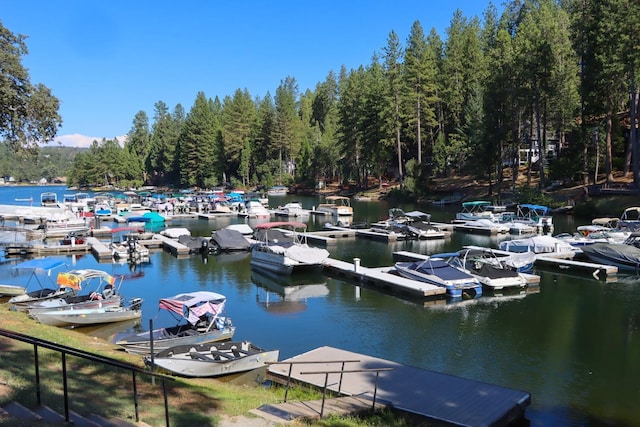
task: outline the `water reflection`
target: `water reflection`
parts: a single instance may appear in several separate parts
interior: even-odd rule
[[[258,304],[268,312],[274,314],[280,314],[291,313],[306,310],[308,299],[326,297],[330,292],[326,284],[326,277],[320,273],[313,273],[293,274],[289,276],[276,275],[253,267],[251,277],[252,282],[257,285],[256,300]]]

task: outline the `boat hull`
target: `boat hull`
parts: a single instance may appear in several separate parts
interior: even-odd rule
[[[184,327],[176,336],[168,329],[160,329],[154,330],[152,334],[153,340],[154,354],[171,347],[182,345],[193,345],[228,340],[232,339],[235,332],[235,327],[231,326],[226,326],[222,329],[217,329],[206,332],[200,332],[194,328]],[[142,354],[150,354],[150,339],[149,332],[138,333],[121,339],[115,343],[121,346],[129,353]]]
[[[40,323],[52,326],[76,326],[112,323],[137,319],[141,318],[141,309],[136,310],[120,308],[102,308],[100,309],[62,310],[43,312],[33,315]]]
[[[417,262],[399,262],[395,264],[396,271],[402,276],[414,280],[420,281],[445,288],[447,296],[457,298],[461,297],[466,293],[473,293],[475,297],[482,295],[482,284],[475,278],[469,274],[448,265],[444,266],[447,263],[443,260],[433,261]],[[435,268],[431,268],[432,264]]]
[[[249,343],[235,342],[226,342],[222,343],[213,343],[172,347],[156,354],[153,359],[153,363],[158,367],[181,376],[190,377],[217,377],[235,373],[244,372],[262,367],[269,363],[278,361],[279,355],[279,350],[264,350]],[[151,363],[149,356],[144,362]]]

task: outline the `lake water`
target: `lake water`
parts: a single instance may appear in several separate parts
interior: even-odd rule
[[[474,300],[452,303],[445,301],[410,301],[321,275],[307,275],[285,283],[251,272],[249,253],[178,259],[163,251],[152,252],[151,263],[136,267],[137,278],[125,279],[121,292],[125,297],[144,297],[142,328],[147,328],[151,318],[155,326],[174,324],[174,319],[157,309],[157,299],[183,292],[208,289],[228,296],[227,312],[237,327],[235,338],[251,340],[261,346],[280,349],[282,359],[326,345],[396,361],[405,364],[530,392],[533,398],[526,417],[533,426],[563,425],[572,426],[602,425],[621,426],[640,425],[640,278],[624,276],[618,283],[608,283],[541,270],[535,272],[541,276],[540,287],[523,295],[499,297],[486,295]],[[332,257],[350,261],[357,256],[366,267],[391,265],[393,250],[410,250],[426,254],[454,250],[469,244],[497,247],[496,238],[455,233],[448,240],[439,241],[383,243],[358,239],[342,240],[329,249]],[[389,207],[401,207],[406,211],[416,209],[431,213],[433,221],[449,222],[460,208],[423,205],[389,205],[385,202],[354,202],[354,221],[376,221],[386,217]],[[172,227],[188,227],[194,235],[209,236],[211,231],[242,220],[226,218],[212,221],[196,220],[174,220]],[[16,198],[32,198],[38,204],[40,191],[52,191],[52,187],[0,187],[0,204],[14,204]],[[127,265],[99,263],[89,254],[63,258],[76,268],[100,268],[115,274],[131,274]],[[555,232],[574,231],[576,226],[589,223],[590,219],[555,216]],[[318,204],[318,197],[286,197],[271,198],[272,207],[295,199],[308,209]],[[2,258],[0,281],[14,280],[9,273],[10,262]],[[309,229],[320,229],[324,220],[311,217]],[[60,186],[54,189],[60,195],[70,192]],[[307,296],[298,300],[295,293]]]

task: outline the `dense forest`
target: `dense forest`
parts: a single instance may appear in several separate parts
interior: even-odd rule
[[[313,187],[320,182],[352,183],[362,188],[389,179],[397,180],[406,193],[419,197],[429,190],[430,179],[455,174],[473,175],[494,182],[497,194],[514,183],[518,172],[508,174],[513,181],[505,181],[505,168],[518,166],[523,152],[543,154],[524,173],[538,175],[541,188],[550,179],[573,179],[588,184],[597,168],[610,182],[614,169],[633,175],[635,186],[640,185],[637,149],[636,125],[638,86],[635,72],[640,62],[640,3],[636,0],[510,0],[501,13],[491,4],[481,18],[467,18],[456,10],[444,35],[424,30],[416,20],[403,42],[392,29],[380,51],[373,53],[369,64],[331,72],[311,90],[300,93],[295,77],[285,76],[273,94],[256,95],[238,88],[232,95],[208,97],[201,91],[188,111],[180,103],[172,108],[158,100],[151,115],[139,110],[125,141],[110,140],[94,141],[90,149],[77,153],[69,178],[70,185],[112,184],[127,187],[151,184],[178,187],[210,187],[228,183],[235,186],[286,184]],[[544,154],[553,152],[553,163]]]
[[[8,181],[35,183],[43,179],[50,183],[61,181],[69,174],[73,166],[75,155],[87,149],[72,147],[54,146],[40,147],[39,149],[31,151],[16,151],[8,144],[4,142],[0,144],[0,165],[1,177]]]

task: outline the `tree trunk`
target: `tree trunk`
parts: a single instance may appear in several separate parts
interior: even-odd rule
[[[607,102],[606,125],[606,183],[610,184],[609,183],[613,182],[612,163],[612,123],[613,119],[611,94],[608,96]]]

